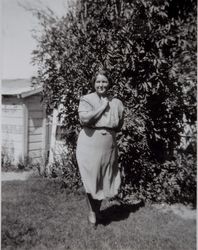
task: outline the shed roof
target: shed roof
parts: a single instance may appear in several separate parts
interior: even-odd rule
[[[28,96],[30,96],[37,93],[41,92],[43,88],[42,87],[42,86],[33,87],[30,79],[5,79],[1,81],[3,82],[2,83],[1,90],[2,95],[16,95],[22,98],[24,98]]]

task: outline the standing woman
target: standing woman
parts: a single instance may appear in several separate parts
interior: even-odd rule
[[[123,112],[124,108],[122,102],[118,99],[109,97],[107,93],[109,88],[109,79],[105,71],[101,70],[96,73],[94,81],[93,80],[95,92],[81,97],[78,111],[80,120],[83,127],[79,135],[77,143],[77,148],[76,152],[79,169],[84,187],[87,194],[87,198],[89,210],[88,219],[89,223],[95,226],[100,218],[100,214],[99,214],[101,203],[104,198],[116,196],[120,185],[120,172],[118,166],[118,156],[116,140],[116,131],[119,131],[123,123]]]

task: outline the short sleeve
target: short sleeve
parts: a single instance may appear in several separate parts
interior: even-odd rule
[[[80,100],[78,111],[79,112],[85,112],[92,111],[93,110],[93,106],[83,97],[81,97]]]

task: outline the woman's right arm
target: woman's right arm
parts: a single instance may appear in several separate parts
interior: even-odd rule
[[[102,102],[102,104],[98,109],[86,112],[87,111],[83,111],[79,112],[79,116],[82,124],[85,125],[91,125],[95,124],[95,123],[100,117],[106,109],[108,105],[108,102],[105,98]]]

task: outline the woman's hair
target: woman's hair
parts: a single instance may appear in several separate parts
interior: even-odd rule
[[[106,77],[109,83],[109,89],[112,85],[110,75],[106,70],[98,70],[94,75],[91,81],[93,90],[95,86],[95,82],[98,75],[102,75]]]

